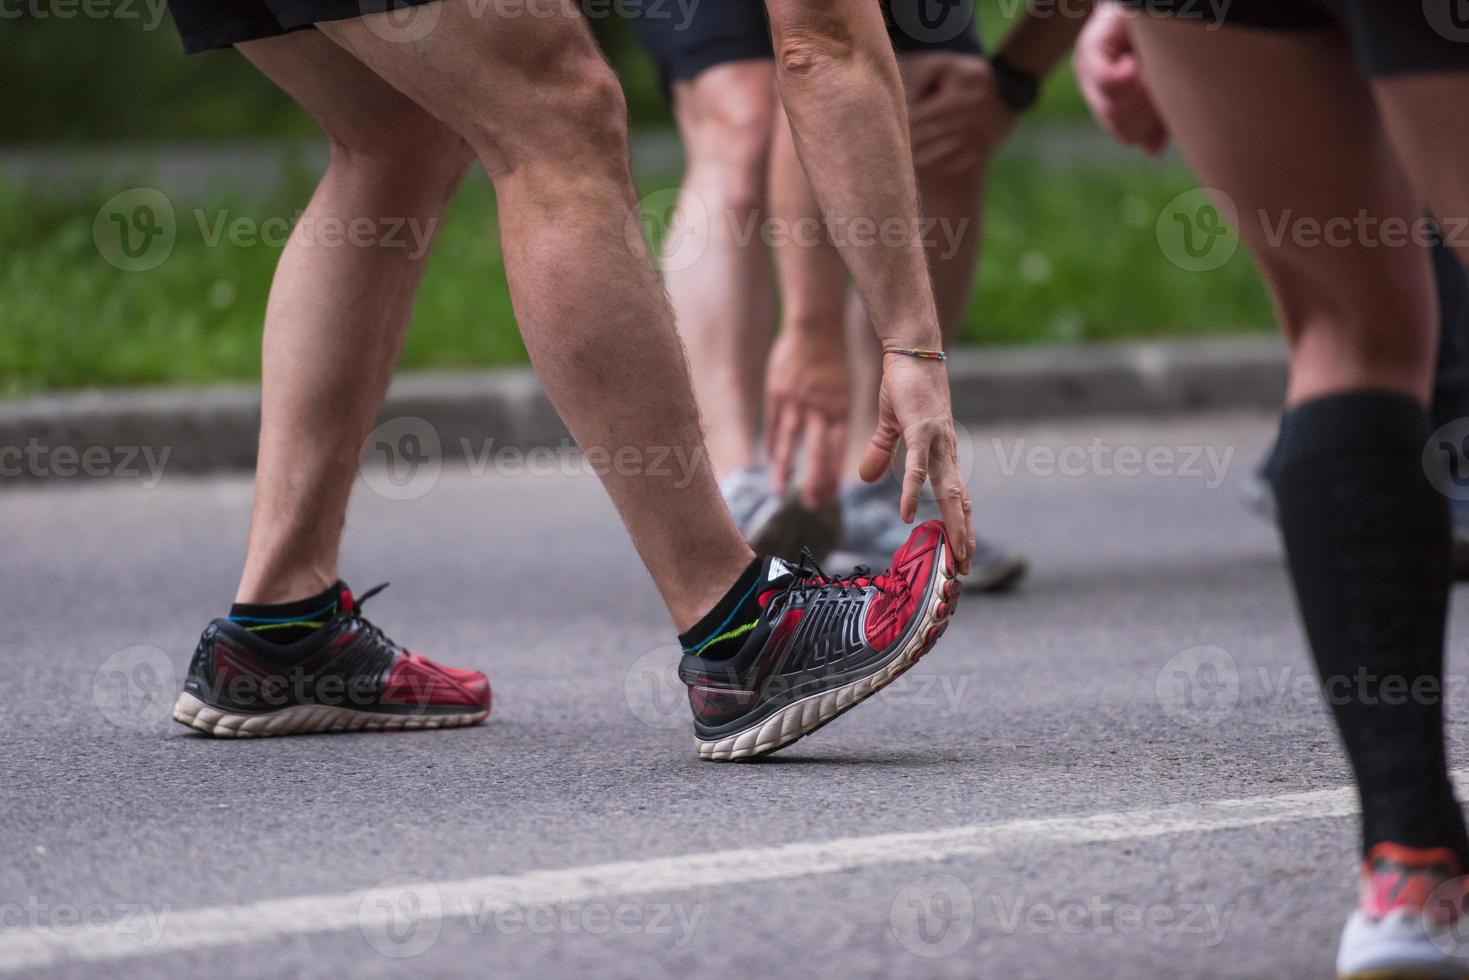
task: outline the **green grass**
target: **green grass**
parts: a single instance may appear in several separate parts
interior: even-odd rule
[[[260,322],[278,249],[269,245],[207,245],[192,207],[178,206],[177,242],[168,260],[149,272],[123,272],[102,259],[93,241],[93,218],[110,191],[62,200],[0,185],[0,373],[0,396],[89,387],[211,382],[257,378]],[[1184,171],[1141,163],[1084,169],[1049,167],[1028,159],[1002,158],[994,168],[981,277],[964,328],[964,340],[985,343],[1046,343],[1258,329],[1271,323],[1268,305],[1243,254],[1211,273],[1186,272],[1170,264],[1159,250],[1152,226],[1164,204],[1193,183]],[[524,352],[515,329],[495,228],[493,196],[483,178],[469,181],[452,207],[429,267],[402,363],[405,369],[467,367],[523,362]],[[309,194],[310,180],[303,173],[275,199],[249,199],[222,193],[203,206],[210,224],[222,213],[259,220],[294,214]],[[644,190],[668,186],[672,181],[649,179]]]
[[[1218,269],[1206,272],[1185,271],[1168,261],[1160,248],[1154,226],[1169,201],[1197,185],[1185,168],[1138,162],[1112,166],[1047,166],[1031,160],[1001,157],[993,170],[979,279],[962,332],[964,341],[982,343],[1065,343],[1147,337],[1199,335],[1271,329],[1273,318],[1268,298],[1242,248]]]

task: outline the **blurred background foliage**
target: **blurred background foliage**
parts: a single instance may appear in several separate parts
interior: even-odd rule
[[[233,160],[242,146],[285,146],[283,176],[246,188],[212,179],[203,193],[175,187],[147,168],[82,181],[35,183],[0,172],[0,397],[87,387],[249,380],[257,376],[260,323],[279,247],[272,244],[208,244],[198,222],[224,216],[263,220],[294,216],[306,201],[318,172],[301,149],[319,139],[309,119],[237,54],[223,51],[186,58],[159,0],[16,0],[0,4],[0,84],[10,97],[0,120],[0,156],[106,158],[124,146],[130,160],[215,144]],[[1269,306],[1243,253],[1207,274],[1187,272],[1166,261],[1153,228],[1169,201],[1195,184],[1177,158],[1160,163],[1117,151],[1093,131],[1069,70],[1060,71],[1019,133],[1060,136],[1054,152],[1045,140],[1004,151],[992,167],[980,277],[961,332],[965,342],[1045,344],[1264,329],[1271,323]],[[491,187],[480,173],[467,180],[443,226],[402,358],[404,368],[459,368],[525,361],[503,277]],[[93,240],[93,221],[109,198],[136,185],[162,188],[178,208],[178,242],[166,263],[145,273],[124,272],[103,261]],[[626,86],[636,139],[669,145],[670,112],[626,21],[606,16],[593,24]],[[655,152],[636,177],[644,193],[677,185],[677,160]],[[998,39],[1017,0],[980,0],[987,41]],[[55,16],[84,2],[112,11],[108,17]],[[1076,143],[1108,152],[1074,151]]]

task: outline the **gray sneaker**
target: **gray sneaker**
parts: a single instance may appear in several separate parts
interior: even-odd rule
[[[794,490],[778,496],[770,488],[768,471],[762,466],[754,466],[730,473],[718,484],[738,528],[758,555],[779,557],[797,563],[803,548],[809,549],[818,562],[823,560],[835,547],[841,534],[842,509],[838,503],[812,512],[802,506]]]
[[[845,486],[841,494],[842,535],[837,550],[831,557],[831,563],[838,566],[856,565],[881,566],[906,540],[912,529],[899,516],[901,486],[895,481],[886,479],[876,484]],[[960,578],[965,589],[983,592],[998,592],[1014,587],[1028,572],[1028,561],[1024,555],[982,538],[978,538],[969,574]],[[938,507],[930,501],[920,502],[916,522],[939,519]]]

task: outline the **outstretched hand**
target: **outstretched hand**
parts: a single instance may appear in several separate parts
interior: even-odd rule
[[[784,492],[792,476],[798,451],[804,446],[806,461],[800,495],[802,504],[811,511],[836,502],[846,453],[850,392],[846,347],[840,330],[830,339],[790,327],[782,330],[771,351],[767,368],[765,417],[772,486],[777,493]]]
[[[892,355],[885,357],[880,395],[878,427],[859,466],[862,480],[873,483],[884,477],[900,439],[906,444],[900,512],[905,523],[914,521],[924,483],[931,484],[948,537],[948,541],[961,573],[969,572],[970,559],[975,547],[971,500],[960,473],[946,367],[943,362]]]

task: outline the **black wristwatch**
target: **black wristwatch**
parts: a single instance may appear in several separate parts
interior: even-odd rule
[[[1038,97],[1040,89],[1040,83],[1035,77],[1013,65],[1002,55],[997,55],[990,59],[990,64],[995,74],[998,94],[1008,108],[1017,113],[1024,111],[1034,104]]]

